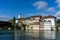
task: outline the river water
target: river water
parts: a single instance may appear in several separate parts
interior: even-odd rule
[[[35,31],[31,30],[26,30],[28,31],[20,30],[13,31],[11,30],[1,30],[0,33],[0,40],[60,40],[60,32],[52,31],[46,31],[48,30],[44,31],[39,31],[33,30]]]

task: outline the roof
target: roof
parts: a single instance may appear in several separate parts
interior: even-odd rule
[[[42,18],[57,18],[54,16],[49,15],[47,16],[42,16]]]
[[[43,17],[40,15],[36,15],[38,16],[30,16],[33,17]]]
[[[0,27],[6,27],[4,26],[12,27],[11,23],[6,21],[0,21]]]
[[[36,15],[38,16],[33,16],[25,18],[20,18],[15,20],[30,20],[30,18],[35,18],[40,17],[41,19],[50,18],[57,18],[55,16],[51,16],[51,15],[46,16]],[[11,21],[13,20],[8,20]]]

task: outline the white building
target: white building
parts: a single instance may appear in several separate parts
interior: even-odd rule
[[[33,16],[26,18],[22,18],[20,14],[16,20],[16,23],[20,23],[21,22],[25,24],[26,25],[26,29],[28,29],[32,30],[30,29],[35,30],[56,30],[56,17],[50,15],[46,16],[40,16],[42,15],[38,16]]]

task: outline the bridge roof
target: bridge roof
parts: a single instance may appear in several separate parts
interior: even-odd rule
[[[3,26],[11,27],[11,23],[7,21],[0,21],[0,27],[5,27]]]

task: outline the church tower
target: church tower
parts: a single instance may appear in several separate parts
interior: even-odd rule
[[[17,24],[19,20],[18,19],[22,18],[21,14],[20,12],[16,21]]]
[[[19,12],[18,19],[22,17],[21,14],[21,12],[20,14]]]

